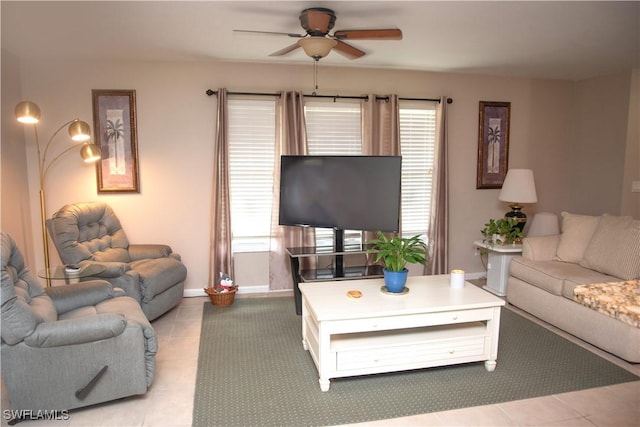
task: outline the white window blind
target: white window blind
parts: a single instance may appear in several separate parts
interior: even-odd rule
[[[308,149],[310,155],[361,155],[361,119],[360,104],[356,102],[336,102],[310,101],[305,103],[305,118],[307,134]],[[333,246],[333,229],[316,228],[316,246]],[[345,243],[361,243],[361,232],[345,230]]]
[[[402,201],[401,205],[402,219],[402,234],[406,237],[417,235],[425,236],[428,229],[431,206],[431,192],[434,162],[435,132],[435,105],[423,102],[413,105],[400,104],[400,123],[402,166]]]
[[[305,116],[308,146],[310,155],[361,155],[361,116],[359,103],[347,102],[314,102],[310,101],[305,104]]]
[[[228,99],[228,106],[229,180],[233,247],[234,252],[258,250],[267,250],[271,216],[275,146],[275,99]]]

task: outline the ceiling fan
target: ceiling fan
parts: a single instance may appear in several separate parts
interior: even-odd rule
[[[302,11],[299,16],[301,25],[307,34],[302,34],[279,32],[244,30],[233,30],[239,32],[281,35],[300,39],[295,43],[271,54],[268,56],[282,56],[302,47],[307,55],[317,61],[326,56],[334,49],[339,53],[350,59],[356,59],[364,56],[365,52],[345,42],[345,40],[402,40],[402,32],[398,29],[373,29],[351,30],[336,30],[333,34],[329,34],[335,25],[336,15],[332,10],[325,8],[309,8]]]

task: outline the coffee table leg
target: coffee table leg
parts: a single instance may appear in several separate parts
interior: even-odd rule
[[[320,378],[319,380],[320,388],[322,392],[326,392],[329,390],[330,386],[330,381],[327,379]]]
[[[488,372],[492,372],[495,370],[497,363],[495,360],[489,360],[485,361],[485,367]]]

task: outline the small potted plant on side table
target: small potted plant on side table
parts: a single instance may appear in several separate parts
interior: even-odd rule
[[[397,236],[389,238],[379,231],[376,238],[368,242],[372,246],[367,252],[376,254],[375,262],[382,261],[385,285],[387,291],[391,293],[402,293],[405,289],[408,273],[407,264],[419,263],[423,265],[428,261],[428,249],[426,243],[417,235],[410,238],[404,238]]]
[[[517,220],[513,218],[500,218],[498,219],[490,219],[485,225],[481,232],[483,236],[483,242],[489,245],[498,244],[496,245],[512,244],[521,240],[524,235],[518,226]]]

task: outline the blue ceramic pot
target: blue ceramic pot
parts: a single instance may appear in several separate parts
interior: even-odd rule
[[[401,293],[405,287],[408,275],[408,269],[404,268],[403,271],[398,272],[390,271],[384,268],[384,281],[388,292],[395,293]]]

